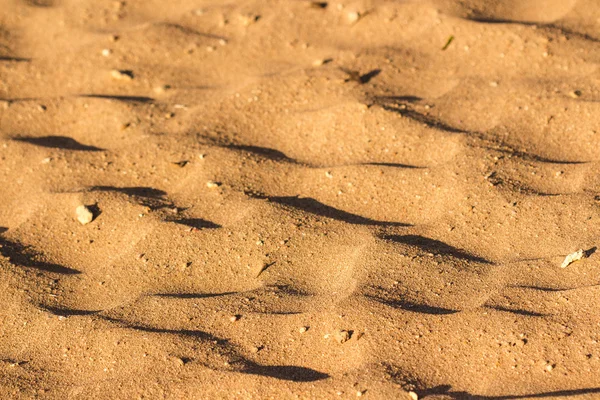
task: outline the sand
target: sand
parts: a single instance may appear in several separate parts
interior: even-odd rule
[[[600,74],[600,4],[594,0],[342,1],[314,2],[297,0],[204,1],[1,0],[0,17],[0,399],[337,399],[457,399],[600,398],[600,262],[595,250],[600,241]],[[583,258],[560,269],[565,256],[582,249]]]

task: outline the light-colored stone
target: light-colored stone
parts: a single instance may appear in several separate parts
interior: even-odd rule
[[[77,219],[81,224],[85,225],[93,221],[93,214],[91,210],[85,205],[81,205],[76,208],[76,215]]]
[[[561,268],[565,268],[574,262],[580,260],[584,257],[584,251],[581,249],[577,251],[566,256],[566,257],[561,265]]]
[[[339,330],[335,335],[335,339],[341,344],[342,344],[349,340],[351,336],[350,334],[351,333],[346,330]]]

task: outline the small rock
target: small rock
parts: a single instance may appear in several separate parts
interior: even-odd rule
[[[102,56],[107,57],[108,57],[112,54],[112,50],[108,49],[103,49],[101,52]]]
[[[412,400],[418,400],[418,396],[417,393],[413,392],[414,391],[409,391],[408,394]]]
[[[221,183],[219,182],[212,181],[208,181],[206,185],[207,185],[208,188],[217,188],[221,186]]]
[[[367,390],[360,390],[356,392],[356,396],[359,397],[363,396],[364,393],[365,395],[366,391]]]
[[[341,344],[345,343],[347,341],[351,338],[351,335],[349,331],[345,330],[339,330],[335,335],[335,339]]]
[[[111,73],[112,78],[118,80],[125,81],[129,81],[133,80],[134,76],[132,71],[124,70],[112,70]]]
[[[85,225],[89,223],[93,220],[93,214],[91,210],[86,206],[85,205],[81,205],[76,208],[76,215],[77,219],[81,224]]]
[[[566,256],[566,257],[561,265],[561,268],[565,268],[575,261],[581,260],[584,256],[584,251],[581,249],[577,251]]]
[[[229,318],[232,323],[237,321],[242,317],[239,315],[234,315]]]
[[[551,372],[555,367],[555,365],[553,364],[547,364],[545,368],[547,370],[545,371]]]
[[[154,92],[158,94],[161,94],[170,89],[172,87],[169,85],[160,85],[153,88]]]
[[[317,67],[322,65],[327,64],[333,61],[331,58],[328,58],[324,59],[318,59],[314,61],[313,61],[312,65]]]
[[[576,90],[571,92],[570,91],[569,96],[572,98],[576,98],[574,99],[581,97],[582,93],[580,90]]]
[[[304,326],[303,326],[299,328],[299,333],[305,333],[309,328],[310,327]]]
[[[350,12],[346,13],[346,19],[349,24],[353,24],[357,22],[360,18],[361,16],[359,12],[355,11],[348,11]]]

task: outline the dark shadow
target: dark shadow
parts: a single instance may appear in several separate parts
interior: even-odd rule
[[[530,21],[519,21],[504,19],[485,17],[471,17],[466,19],[474,22],[490,24],[512,24],[526,26],[534,26],[540,30],[545,30],[561,34],[567,37],[572,36],[582,40],[594,42],[600,42],[600,38],[593,37],[586,33],[579,32],[551,23],[545,23]]]
[[[86,316],[93,315],[97,314],[103,310],[86,310],[74,309],[54,307],[53,306],[39,305],[40,308],[54,315],[61,316]]]
[[[400,226],[402,227],[411,226],[410,224],[395,222],[378,221],[340,210],[322,203],[312,198],[302,198],[295,196],[280,197],[272,196],[264,196],[254,195],[255,198],[265,198],[269,201],[282,205],[291,207],[320,216],[352,224],[363,225],[390,226]]]
[[[32,60],[28,58],[13,57],[7,56],[0,56],[0,62],[29,62]]]
[[[380,106],[386,111],[393,112],[401,115],[402,116],[424,125],[431,129],[436,129],[451,133],[472,135],[476,133],[470,131],[454,127],[434,117],[420,113],[416,111],[405,108],[404,109],[394,106],[382,104]]]
[[[44,8],[53,7],[54,5],[54,1],[50,0],[22,0],[23,2],[29,6],[34,7]]]
[[[274,284],[272,285],[267,285],[253,291],[263,290],[264,291],[271,291],[275,293],[280,294],[291,296],[295,296],[308,297],[313,295],[308,292],[298,289],[288,284]]]
[[[544,24],[531,21],[518,21],[506,19],[493,18],[487,17],[469,17],[468,20],[475,22],[489,24],[511,24],[529,26],[536,26],[540,27],[544,25]]]
[[[539,291],[546,292],[554,292],[571,291],[580,289],[591,288],[600,286],[600,284],[594,284],[592,285],[588,285],[576,287],[564,288],[541,287],[541,286],[518,285],[507,286],[511,288],[526,289]]]
[[[185,26],[174,23],[166,22],[159,22],[154,24],[156,26],[162,26],[174,29],[186,34],[191,35],[197,36],[203,38],[207,38],[217,40],[228,40],[228,38],[224,36],[217,35],[209,33],[204,33]],[[256,21],[260,18],[258,15]]]
[[[90,94],[83,94],[78,97],[90,98],[101,99],[113,100],[122,102],[133,103],[150,103],[154,102],[154,99],[150,97],[138,96],[132,96],[112,95]]]
[[[328,4],[327,2],[313,1],[310,2],[310,7],[319,9],[323,9],[327,8]]]
[[[165,197],[167,193],[161,190],[149,187],[126,187],[104,186],[94,186],[89,188],[90,191],[113,192],[125,194],[130,197],[139,204],[150,209],[150,210],[154,211],[165,208],[173,208],[174,206],[172,202],[168,201]]]
[[[217,344],[225,344],[229,341],[217,337],[204,331],[196,330],[190,330],[182,329],[184,330],[170,329],[156,328],[142,325],[132,324],[122,320],[115,318],[103,316],[100,316],[103,320],[117,324],[124,328],[136,330],[144,332],[162,334],[166,334],[182,336],[194,339],[199,339],[203,341],[210,341]]]
[[[0,227],[0,234],[1,234],[7,231],[9,229],[5,227]]]
[[[273,160],[280,161],[284,161],[294,163],[298,163],[297,161],[287,156],[282,152],[274,149],[264,147],[247,145],[241,145],[230,144],[223,147],[234,150],[242,151],[250,153],[267,158]]]
[[[500,306],[496,306],[484,305],[485,308],[492,309],[496,311],[510,313],[523,316],[532,317],[544,317],[549,316],[548,314],[544,314],[526,310],[518,309],[513,309],[505,307]]]
[[[476,256],[461,249],[454,247],[443,242],[418,235],[385,235],[381,237],[386,240],[390,240],[394,242],[417,247],[422,250],[428,252],[441,255],[449,255],[456,258],[480,263],[493,264],[492,262],[483,258]]]
[[[199,299],[219,297],[232,295],[239,294],[236,292],[225,292],[221,293],[160,293],[154,294],[151,296],[167,298],[188,299]]]
[[[369,72],[365,74],[360,74],[360,72],[355,70],[351,70],[344,68],[339,68],[349,76],[345,80],[345,82],[355,82],[361,84],[366,84],[372,79],[377,76],[381,73],[381,69],[376,69]]]
[[[226,145],[218,145],[218,146],[233,150],[247,152],[271,160],[291,163],[294,164],[301,165],[313,168],[331,168],[345,166],[365,165],[370,166],[380,166],[397,168],[416,169],[423,169],[424,167],[398,163],[378,162],[367,162],[352,164],[341,165],[337,166],[333,165],[326,166],[310,164],[299,161],[288,156],[282,152],[274,149],[259,146],[243,145],[230,144]]]
[[[286,315],[300,315],[304,313],[300,311],[255,311],[253,312],[257,314],[268,315],[275,315],[279,316],[281,315],[285,316]]]
[[[167,219],[167,221],[197,229],[214,229],[221,228],[221,226],[210,221],[198,218],[184,218],[182,219]]]
[[[563,165],[573,165],[586,164],[590,161],[572,161],[558,160],[545,157],[525,152],[510,148],[497,148],[486,146],[482,146],[483,150],[484,149],[495,151],[517,157],[523,159],[521,160],[545,163]]]
[[[376,162],[364,162],[366,163],[354,164],[356,165],[377,166],[396,168],[409,169],[427,169],[427,167],[417,166],[405,164],[398,163]]]
[[[569,398],[577,396],[600,393],[600,387],[593,388],[571,389],[520,395],[507,395],[491,396],[477,395],[464,391],[451,391],[452,387],[449,385],[442,385],[431,388],[422,390],[416,390],[418,397],[425,399],[429,396],[443,395],[450,399],[459,400],[511,400],[528,399],[551,398]]]
[[[52,273],[73,275],[74,274],[80,274],[80,271],[60,265],[38,260],[42,256],[29,247],[13,241],[0,237],[0,254],[9,259],[11,263],[15,264],[21,267],[32,268]]]
[[[84,145],[71,138],[62,136],[45,136],[43,137],[16,137],[11,139],[13,140],[23,142],[43,147],[77,151],[103,151],[104,149],[93,146]]]
[[[584,251],[584,256],[585,258],[589,258],[592,255],[597,251],[597,247],[595,246],[589,249]]]
[[[412,103],[421,101],[422,99],[421,97],[409,95],[403,96],[375,96],[373,99],[375,104],[396,103]]]
[[[381,73],[381,70],[380,69],[376,69],[360,76],[360,83],[363,84],[369,83],[371,79],[372,79],[377,76]]]
[[[457,313],[461,311],[461,310],[450,309],[423,304],[419,304],[407,301],[397,300],[392,300],[380,297],[370,296],[365,296],[382,304],[398,309],[406,311],[413,312],[421,314],[436,315],[449,315]]]
[[[241,372],[249,374],[256,375],[294,382],[312,382],[329,378],[329,375],[309,368],[296,366],[288,366],[284,365],[280,366],[266,366],[248,362],[246,367]]]
[[[158,199],[162,198],[168,194],[164,190],[157,189],[150,187],[126,187],[104,186],[94,186],[89,189],[91,191],[99,191],[116,192],[124,194],[129,196],[133,196],[149,198]]]
[[[100,216],[102,212],[98,205],[96,204],[92,204],[86,206],[92,213],[93,219],[91,220],[94,220]]]
[[[509,190],[513,192],[529,196],[551,197],[555,197],[563,195],[563,193],[554,193],[542,192],[531,187],[532,186],[527,185],[520,181],[513,179],[503,177],[499,175],[494,171],[486,177],[487,180],[493,187],[498,188]]]

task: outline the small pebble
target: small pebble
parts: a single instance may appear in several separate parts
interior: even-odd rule
[[[363,396],[364,393],[365,395],[366,391],[366,390],[360,390],[356,392],[356,396],[359,397]]]
[[[159,94],[163,93],[169,89],[172,88],[168,85],[159,85],[161,86],[157,86],[153,89],[155,93]]]
[[[81,205],[76,208],[76,215],[77,219],[81,224],[85,225],[89,223],[93,220],[93,214],[91,210],[87,207],[85,205]]]
[[[360,13],[359,13],[355,11],[351,11],[346,14],[346,19],[348,23],[353,24],[357,22],[360,18]]]
[[[103,49],[101,52],[102,56],[107,57],[108,57],[112,54],[112,50],[108,49]]]
[[[112,70],[111,73],[112,78],[123,81],[129,81],[133,80],[133,74],[131,71],[119,70]]]
[[[43,164],[47,164],[51,162],[52,160],[52,158],[51,157],[47,157],[43,159],[42,159],[41,163]]]
[[[234,315],[229,318],[232,323],[237,321],[242,317],[239,315]]]
[[[408,394],[411,398],[413,400],[418,400],[418,396],[416,392],[411,391],[409,392],[408,393]]]
[[[309,328],[310,327],[303,326],[299,328],[299,333],[305,333]]]
[[[547,364],[549,365],[545,365],[547,366],[545,367],[546,371],[551,372],[554,368],[555,366],[551,364]]]
[[[337,332],[335,336],[336,340],[341,344],[342,344],[349,340],[351,336],[349,332],[346,330],[341,330]]]
[[[206,184],[208,188],[217,188],[222,185],[221,184],[221,183],[213,181],[208,181]]]
[[[578,90],[576,90],[569,93],[569,95],[570,97],[575,98],[575,99],[580,97],[582,94],[582,92]]]

